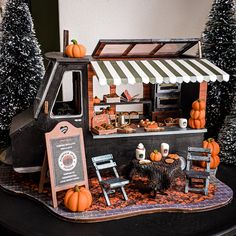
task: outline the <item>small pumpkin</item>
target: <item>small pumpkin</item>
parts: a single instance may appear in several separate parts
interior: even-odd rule
[[[214,156],[218,155],[220,151],[220,147],[218,143],[212,138],[208,138],[208,139],[203,141],[203,148],[207,148],[211,150],[211,155]]]
[[[173,159],[178,160],[179,158],[178,154],[169,154],[168,157],[169,158]]]
[[[65,54],[69,57],[74,58],[79,58],[84,57],[86,53],[86,49],[82,44],[78,44],[78,42],[74,39],[71,40],[72,44],[68,45],[65,50]]]
[[[200,99],[197,100],[192,103],[192,108],[197,111],[204,110],[206,109],[206,104],[204,100]]]
[[[211,156],[210,161],[210,168],[213,169],[217,168],[218,167],[220,163],[220,159],[218,155],[213,155],[215,156]],[[205,168],[206,166],[206,162],[205,161],[201,161],[200,164],[200,166]]]
[[[93,99],[93,103],[95,104],[99,104],[101,101],[96,95]]]
[[[206,123],[205,119],[196,119],[190,118],[189,121],[189,127],[193,128],[194,129],[201,129],[205,127],[205,123]]]
[[[158,150],[154,150],[150,155],[150,159],[153,161],[157,162],[161,160],[162,159],[162,155],[159,151],[158,153]]]
[[[192,109],[190,113],[191,118],[196,119],[201,119],[199,120],[204,119],[205,119],[206,112],[204,111],[206,110],[196,110]]]
[[[90,207],[92,203],[92,196],[89,190],[84,187],[80,187],[77,185],[75,185],[75,187],[68,190],[65,195],[64,200],[64,205],[69,209],[74,212],[79,211],[83,211]]]
[[[108,109],[106,109],[108,114],[110,115],[114,115],[115,114],[115,110],[113,108],[109,107],[106,108]]]

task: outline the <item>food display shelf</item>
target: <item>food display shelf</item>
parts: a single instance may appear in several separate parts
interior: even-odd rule
[[[143,129],[145,128],[137,128],[135,133],[117,133],[106,135],[97,135],[92,133],[93,137],[93,139],[101,139],[120,138],[134,137],[149,136],[153,136],[172,135],[193,134],[199,133],[203,133],[207,132],[207,129],[195,129],[187,128],[183,129],[178,127],[164,127],[164,129],[163,131],[151,132],[147,132]]]
[[[114,105],[124,105],[139,104],[151,104],[152,102],[151,100],[143,99],[140,99],[136,100],[128,102],[122,102],[124,101],[113,103],[107,103],[103,102],[103,101],[97,104],[94,104],[94,106],[99,106]]]

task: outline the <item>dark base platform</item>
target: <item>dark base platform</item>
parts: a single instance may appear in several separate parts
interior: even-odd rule
[[[163,212],[136,216],[118,220],[89,224],[69,222],[55,217],[40,204],[38,204],[20,195],[10,194],[10,192],[0,189],[0,207],[1,211],[0,218],[0,235],[20,235],[29,236],[48,235],[52,236],[65,235],[83,235],[94,236],[98,235],[107,236],[121,236],[125,235],[140,236],[146,235],[153,236],[200,236],[210,236],[214,235],[221,236],[232,236],[236,235],[236,222],[235,218],[236,212],[236,198],[232,199],[231,203],[224,207],[209,211],[190,214],[186,214],[175,212],[171,213]],[[232,188],[235,194],[236,190],[235,180],[236,178],[236,166],[220,164],[217,174],[218,178]]]
[[[233,192],[230,187],[229,187],[214,177],[211,178],[211,183],[215,185],[216,188],[215,193],[211,198],[200,201],[201,200],[187,204],[185,203],[177,203],[172,201],[162,204],[160,204],[154,201],[150,204],[131,204],[127,206],[122,206],[118,208],[105,208],[101,210],[96,210],[96,208],[83,212],[73,213],[67,210],[63,205],[64,204],[59,204],[59,207],[54,209],[52,206],[50,193],[45,189],[43,193],[39,195],[37,185],[33,185],[28,181],[23,179],[20,174],[14,172],[11,166],[0,165],[0,184],[3,189],[8,190],[16,194],[20,194],[36,200],[42,204],[54,214],[58,217],[66,220],[80,222],[98,222],[111,220],[124,218],[137,215],[146,214],[157,212],[197,212],[206,211],[214,209],[219,208],[228,204],[232,200],[233,196]],[[64,192],[58,194],[58,198],[62,199],[64,195]],[[96,189],[95,191],[100,191]]]

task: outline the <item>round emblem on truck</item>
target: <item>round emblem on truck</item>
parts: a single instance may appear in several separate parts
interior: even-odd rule
[[[74,152],[70,151],[65,151],[61,153],[58,160],[58,164],[60,168],[64,171],[70,171],[74,169],[77,163],[77,158]]]

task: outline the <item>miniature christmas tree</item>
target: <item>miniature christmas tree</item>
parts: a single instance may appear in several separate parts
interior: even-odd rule
[[[221,161],[227,163],[232,164],[236,164],[236,95],[235,95],[233,100],[232,107],[230,114],[226,117],[223,125],[219,133],[218,141],[220,145],[221,149],[220,154]],[[234,89],[236,90],[236,85]]]
[[[5,13],[3,17],[0,32],[1,30],[0,47],[0,95],[0,141],[2,141],[3,134],[7,136],[13,116],[29,107],[33,102],[44,74],[44,68],[40,49],[34,32],[32,20],[28,6],[23,0],[8,0],[5,9]]]
[[[209,20],[206,25],[202,40],[203,44],[203,56],[208,59],[223,70],[230,74],[231,76],[236,74],[236,30],[235,7],[235,0],[214,0],[209,16]],[[235,82],[232,77],[231,77],[229,82],[219,82],[209,83],[208,89],[207,112],[207,120],[208,136],[211,137],[217,138],[218,133],[223,123],[225,117],[229,112],[233,97],[233,85]]]
[[[5,4],[6,4],[6,0],[0,0],[0,22],[1,22],[3,14],[4,14]]]

